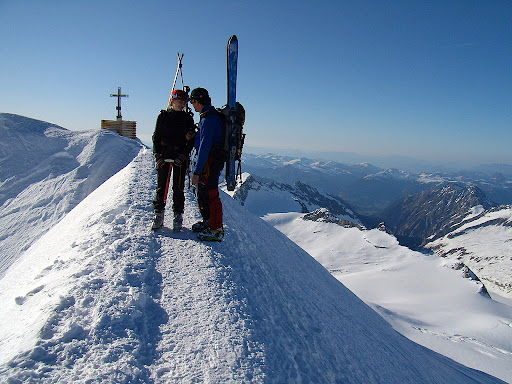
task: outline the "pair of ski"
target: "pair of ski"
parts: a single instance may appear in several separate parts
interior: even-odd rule
[[[238,124],[236,124],[236,113],[237,107],[236,96],[237,74],[238,48],[238,40],[236,35],[232,35],[228,41],[227,48],[227,104],[228,108],[227,131],[229,147],[228,159],[226,161],[226,175],[227,191],[234,191],[236,184],[236,176],[235,163],[237,159],[240,163],[241,148],[238,144],[242,139],[242,127]]]

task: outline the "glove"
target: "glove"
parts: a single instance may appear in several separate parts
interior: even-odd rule
[[[177,156],[177,157],[174,161],[174,165],[179,166],[180,166],[187,160],[188,156],[183,154],[181,154]]]
[[[164,158],[160,156],[162,155],[159,155],[155,156],[155,169],[157,169],[157,170],[163,167],[165,163]]]
[[[189,130],[186,134],[186,138],[189,142],[190,141],[194,138],[195,134],[195,130]]]

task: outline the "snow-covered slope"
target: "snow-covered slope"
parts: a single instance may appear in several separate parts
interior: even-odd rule
[[[330,214],[342,220],[346,220],[358,225],[362,225],[361,221],[353,210],[340,198],[320,191],[304,183],[298,182],[292,186],[287,184],[270,181],[265,182],[259,180],[251,175],[244,173],[242,176],[242,181],[233,193],[225,191],[251,212],[258,216],[263,216],[270,213],[303,212],[303,213],[312,212],[320,208],[328,209]]]
[[[398,244],[396,238],[378,229],[366,230],[347,228],[330,222],[305,220],[302,213],[276,213],[265,216],[265,220],[280,230],[314,257],[338,279],[380,314],[397,330],[412,340],[469,366],[495,375],[512,384],[512,307],[492,300],[479,294],[482,284],[463,278],[462,271],[451,269],[453,262],[412,251]],[[481,238],[483,244],[491,245]]]
[[[122,137],[115,133],[104,130],[94,130],[82,132],[71,131],[45,122],[11,114],[0,113],[0,276],[17,257],[83,199],[106,180],[125,166],[136,156],[141,147],[140,142]]]
[[[495,293],[512,299],[512,206],[504,206],[496,208],[492,208],[484,211],[481,207],[477,214],[470,215],[454,230],[445,236],[428,244],[427,247],[435,251],[437,255],[451,259],[460,260],[471,268],[485,284],[488,290]]]
[[[260,382],[277,383],[493,383],[501,381],[463,366],[406,339],[333,277],[309,255],[263,221],[253,216],[223,193],[227,238],[220,244],[199,243],[189,231],[176,234],[166,230],[154,234],[149,230],[151,198],[154,182],[151,153],[144,148],[133,162],[95,190],[25,252],[8,270],[0,282],[0,377],[7,382],[48,383],[66,382],[167,383],[211,382],[216,383]],[[189,226],[198,218],[192,193],[187,193],[185,225]]]

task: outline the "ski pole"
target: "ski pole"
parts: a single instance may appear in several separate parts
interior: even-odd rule
[[[171,92],[175,90],[175,87],[177,79],[179,72],[181,72],[182,68],[182,62],[183,56],[184,54],[182,53],[180,57],[180,53],[177,53],[178,59],[178,66],[175,75],[173,83]]]

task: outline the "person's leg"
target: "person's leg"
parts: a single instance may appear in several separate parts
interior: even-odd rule
[[[169,169],[169,163],[165,163],[163,166],[157,169],[157,185],[153,201],[153,206],[155,211],[158,212],[163,211],[165,208],[164,197],[167,180]]]

